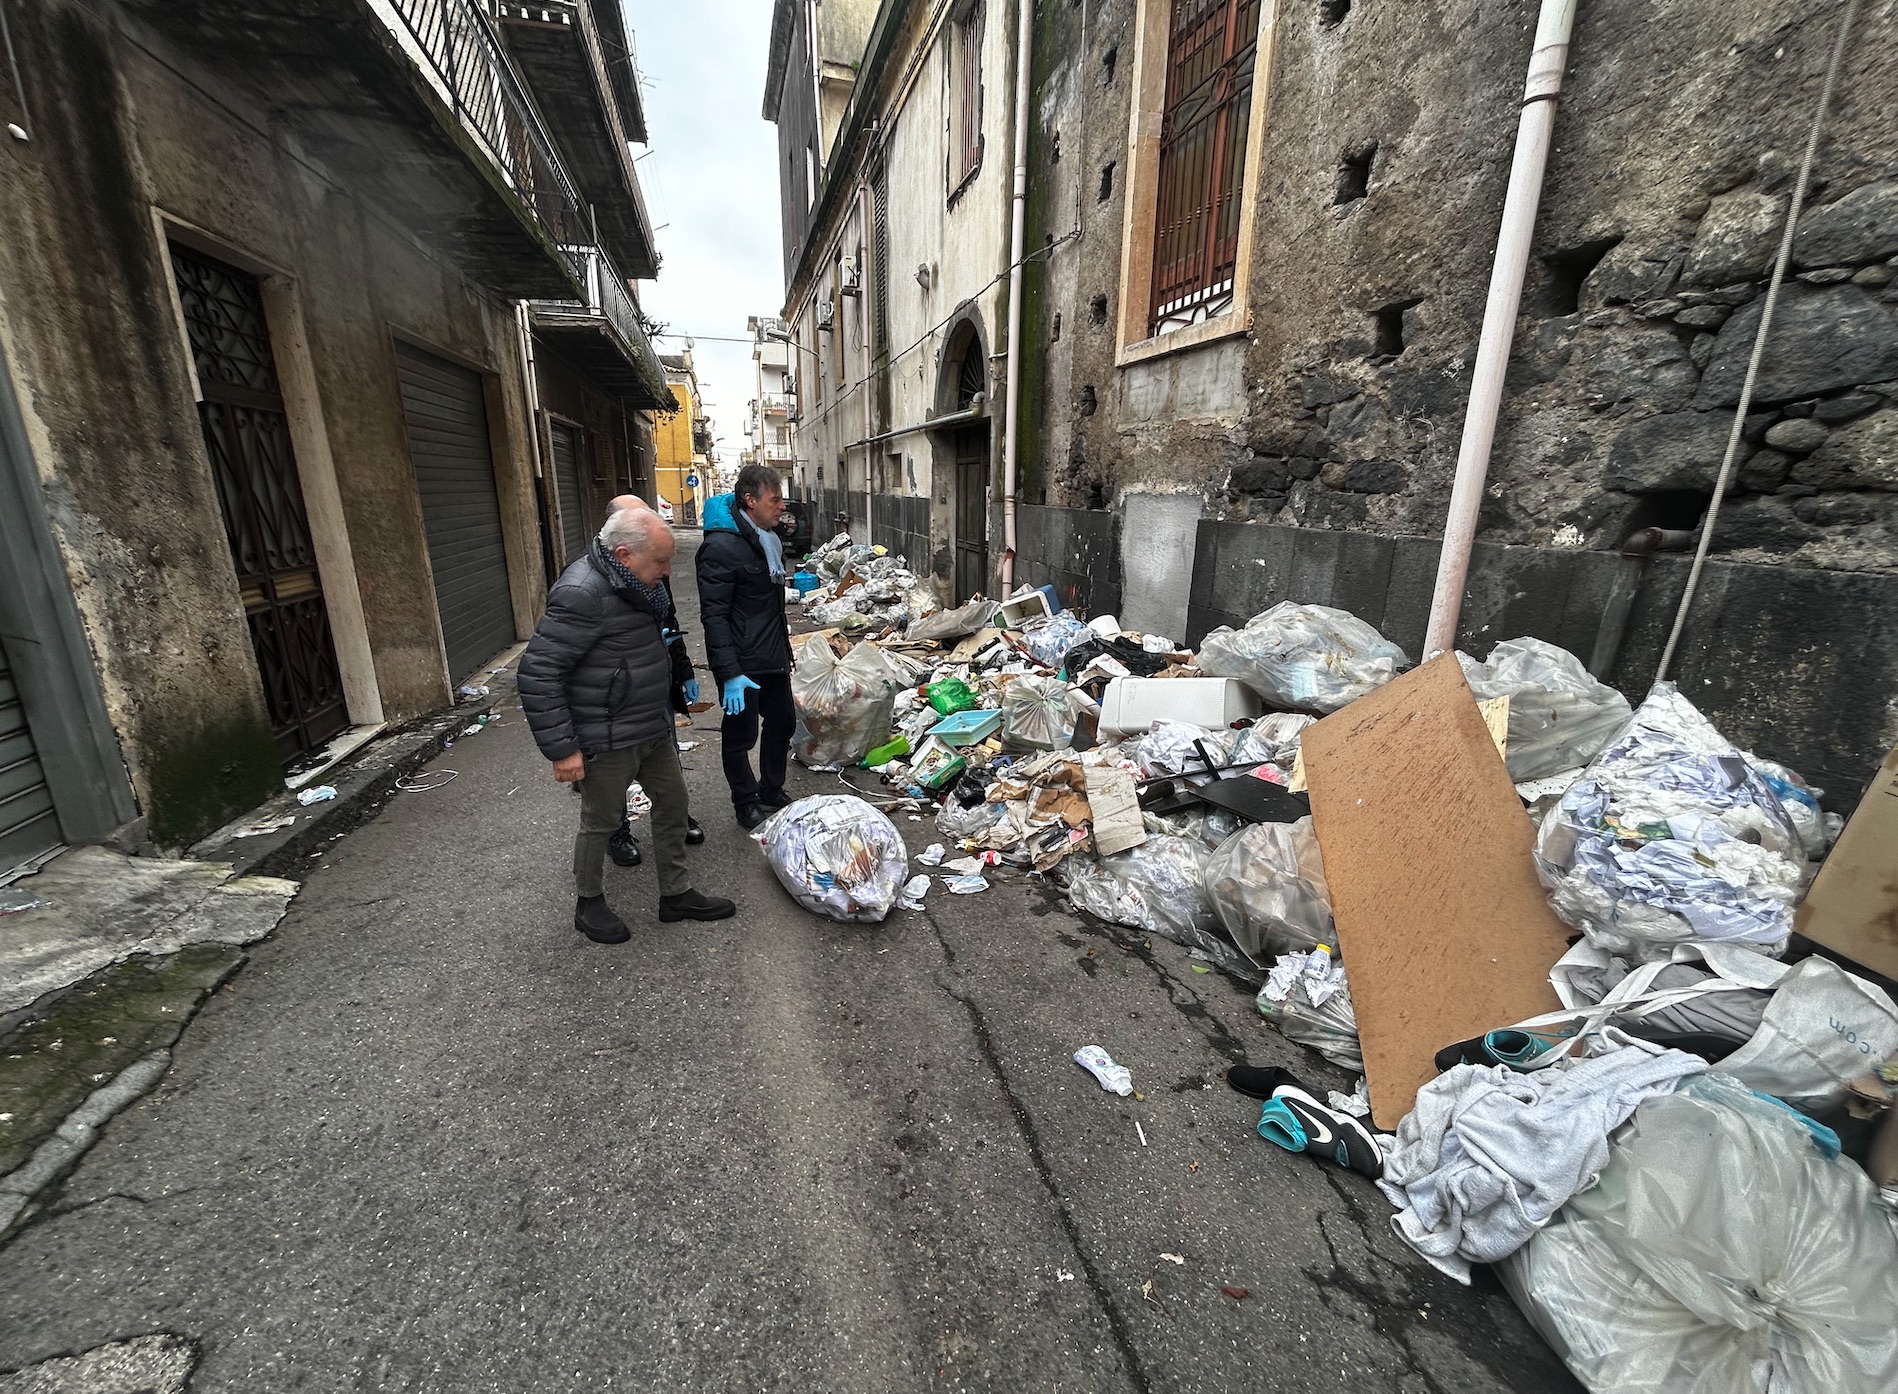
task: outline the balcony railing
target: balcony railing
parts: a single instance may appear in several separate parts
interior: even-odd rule
[[[785,415],[794,407],[794,400],[790,395],[766,393],[759,400],[760,410],[766,414]]]
[[[471,0],[371,0],[477,146],[567,255],[576,274],[585,275],[583,265],[573,259],[573,245],[590,240],[586,211],[551,142],[544,124],[488,16]]]
[[[603,317],[629,346],[637,346],[645,341],[643,324],[635,303],[623,280],[601,248],[583,244],[562,245],[561,251],[575,267],[587,297],[584,303],[560,301],[534,301],[529,303],[536,312],[555,315],[566,313]]]

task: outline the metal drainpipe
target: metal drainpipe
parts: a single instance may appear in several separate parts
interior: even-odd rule
[[[1016,87],[1014,109],[1014,166],[1009,275],[1008,352],[1003,452],[1004,480],[1004,544],[1000,588],[1004,597],[1014,589],[1017,531],[1017,447],[1020,400],[1022,294],[1025,221],[1033,11],[1032,0],[1017,0],[1018,24]]]
[[[1452,648],[1455,640],[1528,259],[1567,56],[1577,0],[1542,0],[1525,87],[1516,145],[1495,256],[1424,648],[1425,658]]]
[[[1685,551],[1695,546],[1696,534],[1691,530],[1678,530],[1650,527],[1634,531],[1620,547],[1621,562],[1610,588],[1587,669],[1598,680],[1606,681],[1618,658],[1631,612],[1650,558],[1658,552]]]

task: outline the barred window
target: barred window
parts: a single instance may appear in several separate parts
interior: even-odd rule
[[[950,113],[948,187],[951,198],[979,170],[983,152],[983,93],[981,65],[984,16],[983,3],[969,3],[951,22],[949,32],[949,107]]]
[[[1232,308],[1239,245],[1245,169],[1262,0],[1171,0],[1167,26],[1165,90],[1159,145],[1151,287],[1146,329],[1149,337],[1198,323]]]

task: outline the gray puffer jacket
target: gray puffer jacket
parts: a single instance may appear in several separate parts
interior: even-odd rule
[[[548,595],[547,608],[521,658],[518,670],[518,693],[538,749],[551,761],[579,752],[591,755],[657,741],[673,733],[669,694],[676,675],[658,617],[636,593],[616,588],[609,574],[590,549],[566,568]]]

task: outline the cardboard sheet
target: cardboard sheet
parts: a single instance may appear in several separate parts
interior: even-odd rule
[[[1898,979],[1898,749],[1894,749],[1880,768],[1828,856],[1797,913],[1795,928],[1800,934],[1884,976]]]
[[[1495,741],[1453,655],[1443,655],[1305,729],[1302,738],[1315,828],[1331,893],[1338,943],[1357,1017],[1374,1119],[1380,1129],[1393,1129],[1434,1074],[1433,1055],[1442,1047],[1559,1007],[1547,973],[1567,947],[1569,932],[1552,910],[1532,864],[1533,827],[1516,794]]]

